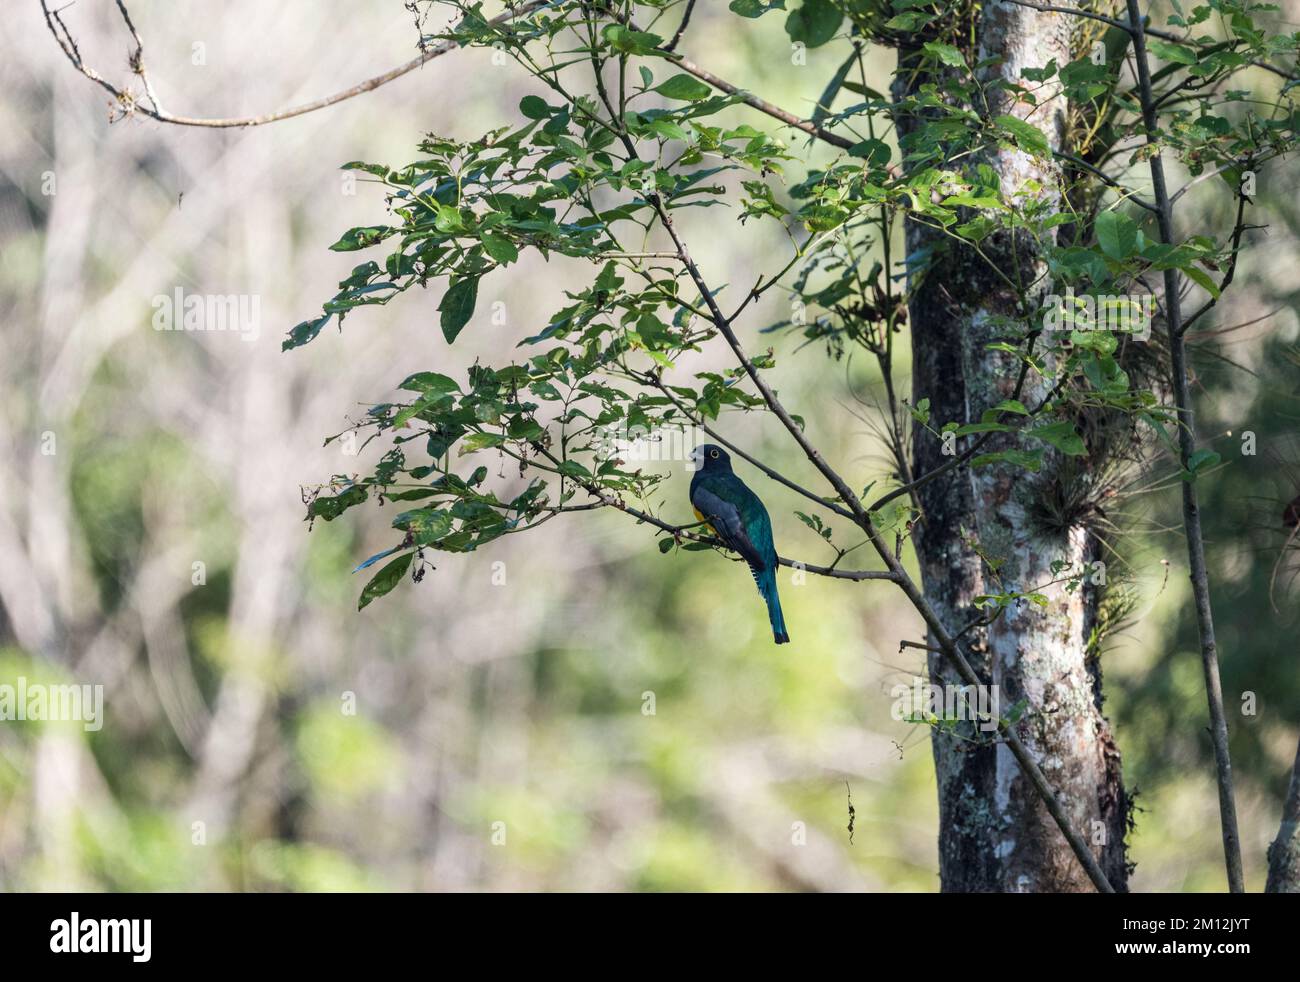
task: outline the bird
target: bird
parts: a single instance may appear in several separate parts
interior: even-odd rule
[[[778,558],[773,539],[771,519],[761,500],[733,471],[729,455],[717,445],[702,444],[689,454],[694,471],[688,495],[697,518],[706,523],[719,540],[728,548],[737,553],[748,563],[760,593],[766,602],[775,643],[782,644],[790,641],[783,617],[776,581]]]

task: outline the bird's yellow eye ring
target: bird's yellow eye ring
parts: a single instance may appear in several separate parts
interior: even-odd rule
[[[719,457],[719,451],[715,449],[710,451],[710,457],[716,459]]]

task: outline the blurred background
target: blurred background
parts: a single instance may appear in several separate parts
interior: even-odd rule
[[[916,614],[888,584],[781,580],[793,645],[775,648],[748,575],[709,553],[660,554],[650,533],[616,513],[571,514],[476,554],[434,557],[435,571],[357,613],[358,561],[395,543],[390,508],[365,507],[308,530],[300,490],[366,465],[325,440],[419,369],[461,376],[474,358],[535,331],[591,269],[528,258],[481,293],[477,326],[449,349],[437,325],[440,286],[356,313],[303,350],[280,353],[283,332],[316,313],[357,259],[326,250],[347,228],[383,221],[382,194],[337,169],[352,159],[405,165],[425,132],[466,138],[515,120],[530,80],[481,51],[458,51],[369,94],[299,118],[246,130],[196,130],[135,118],[112,123],[106,94],[72,69],[46,30],[37,0],[22,0],[0,23],[0,462],[0,680],[103,685],[105,723],[93,733],[76,723],[0,722],[0,890],[937,890],[936,807],[928,728],[891,719],[892,688],[923,671]],[[1281,512],[1300,489],[1297,202],[1294,163],[1261,175],[1256,233],[1228,302],[1198,325],[1196,352],[1203,434],[1225,461],[1203,484],[1248,883],[1259,890],[1300,725],[1294,574]],[[1221,846],[1173,465],[1158,459],[1115,507],[1136,607],[1102,655],[1108,707],[1140,809],[1131,842],[1135,890],[1222,890]],[[412,58],[418,30],[402,3],[185,3],[134,9],[155,86],[169,111],[202,117],[259,114],[333,93]],[[780,353],[776,384],[828,453],[863,483],[884,473],[870,367],[767,334]],[[682,50],[721,75],[805,116],[842,57],[831,46],[794,65],[778,20],[744,22],[703,4]],[[749,283],[785,251],[774,231],[715,208],[683,215],[683,231],[712,280]],[[156,332],[155,297],[184,294],[256,296],[258,331]],[[81,0],[62,14],[88,63],[125,84],[130,38],[108,0]],[[799,499],[741,465],[772,511],[781,553],[818,564],[834,556],[793,514]],[[728,418],[729,433],[793,476],[813,480],[774,424]],[[1186,198],[1185,224],[1230,228],[1229,198],[1206,181]],[[665,517],[690,521],[683,464],[668,462]],[[742,324],[751,333],[785,315],[778,299]],[[879,55],[875,84],[885,87],[894,56]],[[1300,4],[1289,0],[1276,18],[1300,22]],[[1255,433],[1257,454],[1243,455],[1242,431]]]

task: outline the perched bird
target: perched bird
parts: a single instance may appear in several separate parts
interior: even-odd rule
[[[690,500],[698,518],[707,522],[718,539],[748,563],[760,593],[767,605],[776,644],[789,643],[778,594],[776,577],[778,559],[773,540],[772,525],[767,511],[759,498],[734,474],[728,454],[719,446],[704,444],[691,451],[691,460],[696,469],[690,487]]]

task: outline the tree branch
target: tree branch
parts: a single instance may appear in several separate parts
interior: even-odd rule
[[[1234,893],[1243,892],[1244,887],[1226,718],[1224,711],[1202,530],[1194,478],[1182,482],[1183,516],[1200,641],[1203,668],[1216,763],[1223,844],[1229,889]],[[1194,414],[1189,390],[1177,268],[1164,270],[1165,305],[1171,355],[1181,463],[1185,471],[1195,450]],[[1132,36],[1147,145],[1156,146],[1158,125],[1142,18],[1136,0],[1126,0]],[[1165,243],[1172,247],[1175,241],[1172,207],[1160,153],[1157,146],[1149,161],[1160,234]]]
[[[770,478],[834,513],[853,521],[853,513],[837,503],[830,501],[793,481],[730,441],[705,422],[701,416],[692,413],[661,380],[657,375],[631,374],[642,384],[651,385],[658,389],[695,425],[716,441],[754,466]]]
[[[1009,3],[1041,12],[1060,13],[1098,21],[1132,34],[1131,27],[1126,23],[1110,17],[1075,7],[1069,7],[1038,3],[1027,0],[1004,0]]]
[[[847,139],[764,100],[703,68],[689,59],[673,50],[677,42],[675,37],[669,46],[659,49],[678,67],[716,89],[729,95],[737,96],[744,104],[805,133],[840,149],[850,149],[857,141]],[[606,6],[605,12],[631,29],[640,30],[635,21],[630,17]]]
[[[160,122],[176,125],[209,128],[236,128],[263,125],[303,115],[334,105],[378,88],[417,69],[427,62],[461,46],[458,42],[447,41],[431,47],[404,64],[335,94],[304,104],[250,117],[216,118],[183,116],[164,111],[143,68],[143,43],[130,18],[123,0],[116,0],[137,47],[131,57],[133,71],[140,75],[151,106],[142,105],[130,91],[114,85],[84,62],[74,38],[57,11],[50,9],[49,0],[40,0],[47,26],[71,64],[82,74],[111,94],[124,116],[139,113]],[[737,96],[750,107],[840,149],[849,149],[855,142],[816,125],[754,95],[701,67],[673,50],[680,37],[680,33],[663,49],[665,56],[683,70],[724,93]],[[532,0],[487,21],[489,25],[498,26],[554,4],[555,0]],[[605,12],[635,28],[629,18],[620,17],[616,11],[605,8]],[[684,28],[691,14],[689,8],[680,28]]]
[[[686,9],[679,25],[671,40],[664,46],[664,50],[670,52],[674,51],[677,45],[681,40],[689,25],[695,6],[696,0],[688,0]]]
[[[1246,227],[1244,220],[1244,210],[1247,199],[1239,190],[1237,214],[1232,235],[1231,256],[1228,268],[1219,286],[1219,296],[1233,281],[1239,258],[1241,239]],[[1184,321],[1180,333],[1185,336],[1194,323],[1217,304],[1219,297],[1211,296],[1200,308]]]
[[[130,57],[133,72],[140,76],[152,108],[142,105],[130,91],[114,85],[84,62],[74,38],[64,23],[58,11],[50,9],[49,0],[40,0],[47,25],[69,61],[79,72],[111,94],[125,117],[137,112],[157,121],[182,126],[213,128],[232,128],[258,126],[299,116],[334,105],[378,88],[417,69],[427,62],[461,46],[458,42],[443,42],[429,48],[413,59],[381,75],[371,78],[343,91],[305,104],[251,117],[221,118],[192,117],[172,114],[163,110],[144,69],[142,41],[122,0],[116,2],[136,46]],[[488,21],[491,26],[502,24],[551,5],[555,0],[531,0]]]
[[[756,110],[837,148],[846,150],[854,146],[858,141],[848,139],[772,104],[710,72],[684,56],[672,52],[667,55],[678,67],[718,90],[730,95],[738,96],[743,103]]]
[[[1154,204],[1143,199],[1098,167],[1079,157],[1063,152],[1053,150],[1053,156],[1088,171],[1101,180],[1109,187],[1125,192],[1123,197],[1149,212],[1155,213],[1159,210]],[[1016,0],[1007,0],[1008,3]]]
[[[688,531],[700,523],[678,526],[666,522],[647,512],[629,505],[620,498],[596,485],[577,481],[582,488],[599,500],[601,506],[612,507],[629,515],[641,523],[649,524],[672,535],[677,539],[684,538],[720,549],[727,550],[726,546],[717,538]],[[780,565],[826,577],[857,581],[876,580],[894,581],[897,577],[890,571],[846,570],[806,563],[783,557],[777,557]],[[535,444],[533,448],[558,464],[558,459],[547,450]]]

